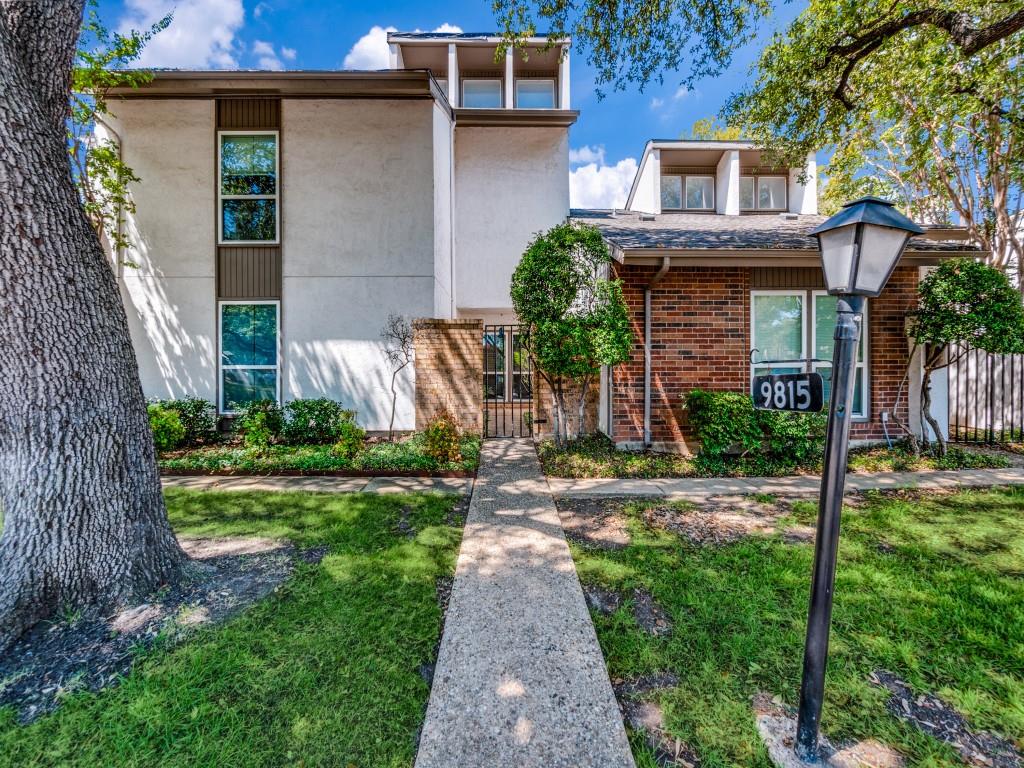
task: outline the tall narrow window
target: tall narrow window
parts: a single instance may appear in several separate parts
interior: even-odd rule
[[[220,411],[226,413],[237,412],[249,403],[263,399],[279,400],[279,302],[222,302],[220,306]]]
[[[687,176],[685,185],[686,203],[686,209],[703,210],[709,210],[714,208],[714,192],[715,178],[708,176]]]
[[[221,132],[219,138],[219,238],[221,243],[230,244],[257,243],[276,243],[279,237],[278,214],[278,136],[276,132]]]
[[[836,298],[822,291],[794,290],[754,291],[751,298],[751,325],[752,347],[757,350],[757,361],[772,361],[767,364],[755,361],[750,368],[753,375],[795,373],[805,371],[817,371],[823,378],[825,400],[829,398],[836,312]],[[868,417],[868,372],[867,355],[868,315],[865,309],[862,335],[857,358],[855,391],[852,415],[860,419]]]
[[[551,79],[518,79],[515,84],[516,90],[516,107],[523,109],[553,109],[555,105],[555,81]]]
[[[483,341],[484,347],[484,394],[486,399],[493,400],[504,400],[506,384],[505,371],[506,367],[505,342],[505,333],[501,328],[496,331],[485,333]]]
[[[751,176],[740,176],[740,210],[753,210],[756,208],[755,201],[755,178]]]

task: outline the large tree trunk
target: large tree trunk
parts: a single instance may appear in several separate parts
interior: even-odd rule
[[[25,630],[60,607],[107,609],[176,577],[186,560],[167,522],[143,394],[126,319],[112,269],[82,211],[70,173],[64,140],[72,63],[83,10],[83,0],[0,0],[0,375],[0,504],[5,515],[0,543],[0,652]]]

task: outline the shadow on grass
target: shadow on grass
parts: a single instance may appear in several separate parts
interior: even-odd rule
[[[330,551],[319,565],[304,564],[278,592],[224,626],[199,631],[189,642],[172,650],[157,648],[142,655],[133,673],[118,686],[95,695],[72,695],[56,713],[26,727],[15,726],[11,711],[0,712],[0,766],[229,766],[336,765],[409,766],[429,690],[416,670],[434,652],[441,619],[435,597],[435,579],[452,572],[461,531],[444,523],[455,497],[175,492],[167,494],[170,517],[177,533],[196,536],[256,535],[288,538],[300,546],[328,545]],[[395,529],[403,512],[416,532],[408,539]]]

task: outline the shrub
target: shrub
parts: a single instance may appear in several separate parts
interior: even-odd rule
[[[193,397],[173,400],[160,401],[159,405],[168,410],[176,412],[184,429],[184,444],[193,445],[208,441],[216,435],[217,427],[217,418],[215,405],[205,399]]]
[[[349,417],[338,424],[335,436],[336,440],[332,451],[337,455],[347,459],[353,458],[363,449],[366,438],[366,432]]]
[[[353,423],[354,413],[345,409],[338,403],[325,397],[315,399],[299,399],[289,402],[285,407],[286,419],[282,434],[285,442],[295,445],[302,444],[329,444],[338,440],[342,423]]]
[[[823,414],[806,414],[776,411],[755,410],[751,398],[744,393],[693,390],[685,397],[690,415],[690,423],[701,442],[701,453],[704,467],[717,466],[727,453],[745,454],[757,451],[760,456],[772,464],[793,466],[814,461],[820,458],[823,452],[827,421]]]
[[[460,432],[458,423],[453,415],[446,410],[442,410],[433,418],[424,431],[423,436],[424,453],[429,457],[440,463],[457,462],[461,460],[460,441]]]
[[[283,413],[279,405],[273,400],[266,399],[251,402],[242,409],[236,421],[236,428],[242,432],[246,446],[255,449],[264,449],[281,434],[284,422]]]
[[[155,445],[158,451],[165,451],[172,450],[180,445],[185,437],[186,431],[177,412],[156,403],[147,406],[149,421]]]
[[[748,396],[734,392],[718,392],[696,389],[687,394],[686,403],[690,416],[689,421],[702,445],[701,452],[709,456],[721,456],[738,448],[742,454],[760,447],[763,436],[752,401]]]

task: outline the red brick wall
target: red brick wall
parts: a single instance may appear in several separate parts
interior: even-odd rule
[[[688,267],[671,269],[652,293],[652,442],[684,445],[692,436],[683,404],[685,394],[695,388],[746,392],[749,388],[750,312],[751,269],[738,267]],[[869,302],[870,420],[853,426],[853,439],[879,439],[883,436],[879,413],[891,409],[906,364],[908,349],[903,333],[905,311],[913,305],[917,281],[917,268],[902,267],[894,273],[883,296]],[[623,280],[624,293],[630,312],[635,342],[630,361],[614,369],[612,380],[613,414],[613,440],[636,443],[643,440],[643,354],[644,332],[643,290],[657,267],[617,266],[617,276]],[[904,395],[900,418],[906,420],[906,399]]]

